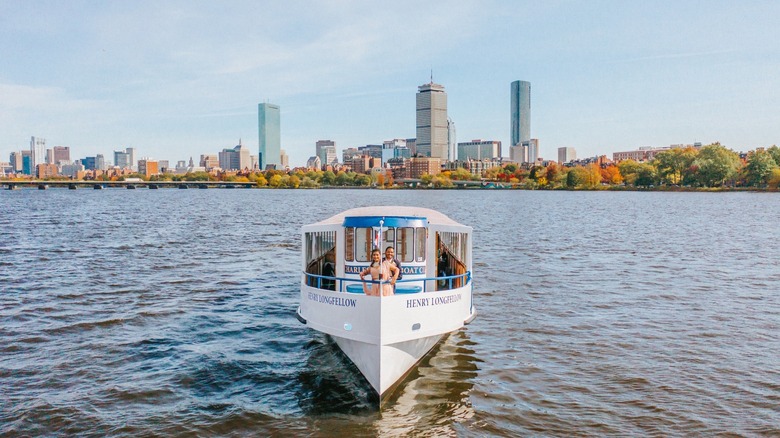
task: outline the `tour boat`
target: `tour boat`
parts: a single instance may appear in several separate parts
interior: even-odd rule
[[[458,223],[437,211],[424,208],[397,206],[352,208],[323,221],[302,227],[302,276],[300,303],[296,317],[312,329],[328,334],[360,371],[382,400],[446,334],[458,330],[473,320],[476,314],[472,299],[472,228]],[[380,283],[379,288],[391,287],[392,293],[387,296],[366,295],[360,273],[370,265],[372,249],[378,248],[384,261],[387,246],[393,246],[402,277],[393,287],[383,285],[388,279],[373,281],[367,276],[365,282],[366,289],[371,290],[372,283]]]

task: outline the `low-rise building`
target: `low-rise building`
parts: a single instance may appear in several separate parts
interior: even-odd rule
[[[501,157],[501,142],[494,140],[486,140],[478,139],[467,142],[461,142],[457,144],[457,160],[463,161],[474,160],[497,159]]]
[[[500,167],[503,163],[498,157],[493,159],[475,160],[460,160],[448,163],[444,166],[449,170],[455,170],[459,168],[463,168],[469,171],[473,175],[481,177],[485,170],[496,167]]]
[[[50,178],[58,175],[58,169],[56,164],[50,163],[44,164],[38,164],[36,167],[36,177],[39,179]]]
[[[157,175],[160,173],[157,161],[147,158],[138,161],[138,173],[147,177],[147,178],[153,175]]]
[[[419,179],[423,174],[436,175],[441,172],[441,159],[434,157],[410,157],[408,168],[409,168],[408,178]]]

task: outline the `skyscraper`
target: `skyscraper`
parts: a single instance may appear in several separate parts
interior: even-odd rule
[[[45,164],[46,154],[46,150],[45,139],[41,138],[37,138],[33,136],[31,139],[30,147],[31,157],[31,168],[34,172],[35,167],[39,164]]]
[[[280,129],[280,106],[267,103],[260,103],[258,107],[259,145],[259,152],[258,161],[260,170],[265,170],[270,166],[273,168],[281,168],[281,152]]]
[[[320,140],[316,142],[316,156],[320,157],[321,166],[333,165],[337,163],[337,159],[336,146],[335,142],[328,140]]]
[[[449,146],[448,139],[447,97],[444,86],[432,82],[419,86],[416,101],[416,150],[418,154],[436,158],[446,161],[448,157]]]
[[[511,83],[511,142],[510,147],[515,146],[520,146],[531,139],[530,126],[531,98],[531,86],[530,82],[517,80]]]
[[[451,118],[448,117],[448,156],[447,161],[456,161],[457,159],[456,150],[457,152],[456,132],[456,128],[454,123]]]

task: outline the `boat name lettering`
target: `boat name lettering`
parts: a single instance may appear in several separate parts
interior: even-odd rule
[[[312,292],[308,292],[308,299],[312,301],[323,303],[336,306],[349,307],[356,307],[356,299],[352,298],[331,297],[331,296],[322,295]]]
[[[351,265],[346,265],[345,268],[345,274],[358,274],[368,267],[367,266]]]
[[[459,302],[462,298],[462,294],[453,294],[444,296],[431,298],[428,297],[424,298],[415,298],[406,300],[406,308],[411,308],[433,306],[449,304]]]
[[[401,269],[403,275],[421,275],[425,274],[425,266],[403,266],[402,264]],[[364,270],[368,268],[368,265],[345,265],[345,274],[358,274]]]

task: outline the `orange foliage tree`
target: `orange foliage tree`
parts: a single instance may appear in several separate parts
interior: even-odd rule
[[[611,165],[601,169],[601,181],[608,184],[615,185],[621,184],[624,180],[623,176],[622,176],[618,167],[614,165]]]

